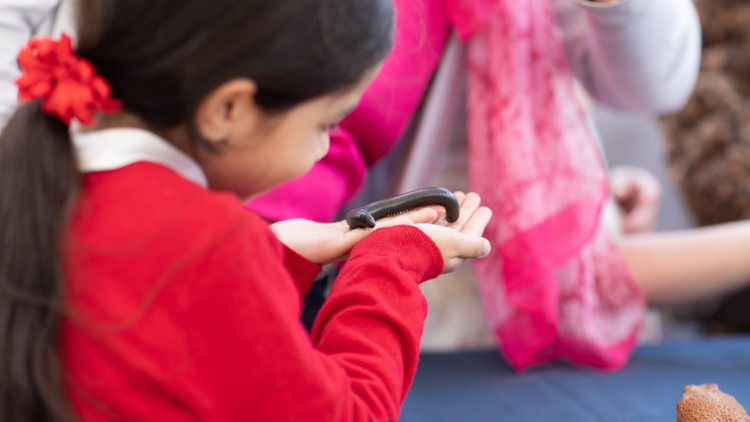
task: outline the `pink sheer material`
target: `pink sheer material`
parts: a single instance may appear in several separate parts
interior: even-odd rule
[[[486,314],[501,343],[504,354],[515,368],[522,369],[557,358],[610,370],[623,366],[634,346],[644,310],[643,297],[619,251],[599,228],[599,213],[607,195],[606,177],[599,153],[573,93],[571,80],[548,0],[394,0],[398,11],[396,48],[355,112],[342,123],[342,131],[332,134],[331,153],[308,174],[250,202],[247,206],[274,220],[297,218],[329,221],[340,206],[354,194],[361,184],[366,167],[385,154],[403,131],[418,104],[444,48],[450,24],[469,45],[469,113],[470,177],[472,186],[496,214],[486,233],[493,245],[493,255],[475,263]]]
[[[599,227],[599,215],[608,191],[606,176],[599,152],[575,95],[549,0],[494,0],[493,13],[486,13],[488,0],[445,0],[463,13],[452,20],[457,26],[465,22],[470,26],[459,32],[469,37],[469,151],[471,184],[495,214],[485,234],[494,246],[492,255],[475,264],[486,313],[507,358],[516,369],[523,369],[558,358],[606,369],[616,369],[624,364],[635,345],[644,310],[643,295],[620,253]],[[457,7],[457,3],[478,3],[480,7]],[[474,33],[484,19],[487,23]],[[471,17],[472,10],[483,14]]]

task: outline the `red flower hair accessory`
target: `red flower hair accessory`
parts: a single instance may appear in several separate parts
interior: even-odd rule
[[[59,117],[67,125],[74,116],[85,125],[94,124],[93,111],[101,111],[112,114],[122,106],[122,101],[111,98],[111,88],[104,78],[97,74],[92,64],[87,60],[76,56],[73,50],[71,40],[66,34],[62,34],[60,41],[55,41],[48,37],[31,39],[28,45],[21,50],[17,59],[23,73],[16,81],[19,91],[19,101],[27,101],[39,98],[43,100],[42,109],[45,113]]]

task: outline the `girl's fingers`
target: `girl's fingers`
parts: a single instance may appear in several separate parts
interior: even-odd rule
[[[447,222],[447,221],[444,217],[446,213],[444,208],[441,206],[437,206],[444,211],[443,212],[438,220],[434,222],[434,224],[443,227],[447,227],[455,225],[455,223],[452,224]],[[460,191],[453,192],[453,193],[457,200],[459,205],[459,210],[467,195]]]
[[[467,195],[463,192],[459,191],[455,191],[454,194],[454,195],[458,201],[459,205],[460,206],[463,202],[466,196]]]
[[[369,235],[372,231],[372,229],[362,229],[352,230],[347,227],[342,230],[346,230],[344,231],[343,236],[346,247],[350,248],[357,243],[362,240]]]
[[[479,195],[473,192],[469,192],[471,193],[466,194],[466,198],[461,205],[461,209],[471,210],[472,212],[478,208],[481,203],[481,199]]]
[[[466,259],[482,258],[488,255],[491,249],[488,241],[480,236],[464,234],[452,229],[438,226],[433,224],[420,224],[415,226],[425,232],[435,243],[440,250],[444,261],[444,272],[453,272]]]
[[[456,257],[468,259],[475,259],[482,258],[488,255],[491,249],[489,241],[479,236],[470,236],[461,234],[460,247]]]
[[[435,207],[431,206],[413,210],[405,213],[394,216],[381,219],[377,222],[376,228],[380,228],[400,224],[409,224],[432,223],[437,220],[440,216],[445,214],[445,210],[440,207]],[[442,215],[439,211],[438,208],[442,211]]]
[[[453,193],[456,198],[459,205],[459,212],[461,212],[460,208],[464,202],[466,197],[465,193],[461,191],[455,191]],[[434,223],[443,227],[447,227],[455,225],[455,221],[454,223],[448,223],[447,219],[441,218],[440,220]],[[460,215],[459,213],[459,217],[460,219]]]
[[[475,193],[470,193],[465,196],[465,200],[461,203],[460,214],[458,221],[454,222],[450,227],[458,231],[461,231],[466,223],[471,219],[473,214],[479,207],[481,202],[481,198]]]
[[[491,247],[488,240],[478,236],[470,236],[459,234],[460,237],[457,241],[456,249],[450,258],[445,261],[444,268],[444,273],[454,272],[466,259],[477,259],[486,257],[490,253]]]
[[[464,258],[453,257],[446,262],[445,261],[443,273],[450,273],[455,271],[462,265],[465,260]]]
[[[341,221],[330,223],[320,223],[320,226],[326,229],[334,230],[342,230],[349,229],[349,227],[345,220],[341,220]]]
[[[466,222],[461,230],[461,233],[474,236],[482,236],[486,227],[491,219],[492,215],[492,211],[487,207],[480,207],[475,211],[474,211],[470,219]]]
[[[421,209],[427,209],[435,211],[437,214],[435,218],[430,222],[433,222],[440,218],[444,217],[446,215],[446,211],[445,208],[439,205],[431,205],[433,206],[428,206]]]

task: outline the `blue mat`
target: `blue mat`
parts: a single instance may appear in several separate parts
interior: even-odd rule
[[[570,422],[676,422],[676,403],[681,398],[684,386],[690,384],[716,383],[725,392],[734,396],[746,409],[750,408],[750,336],[669,343],[639,348],[627,366],[617,373],[604,373],[563,364],[555,364],[516,375],[496,352],[441,354],[422,354],[415,380],[402,409],[401,422],[469,422],[502,421],[525,422],[543,421]]]

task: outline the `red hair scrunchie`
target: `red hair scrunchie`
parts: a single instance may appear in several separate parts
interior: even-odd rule
[[[98,111],[113,113],[122,106],[122,101],[111,97],[111,87],[104,78],[97,74],[93,66],[88,60],[78,57],[73,50],[71,39],[66,34],[62,34],[61,39],[56,41],[48,37],[39,38],[35,37],[19,53],[17,59],[23,73],[15,82],[19,89],[19,101],[30,101],[38,98],[43,100],[42,109],[44,113],[56,116],[66,124],[74,117],[85,125],[91,125],[95,123],[93,112]]]

